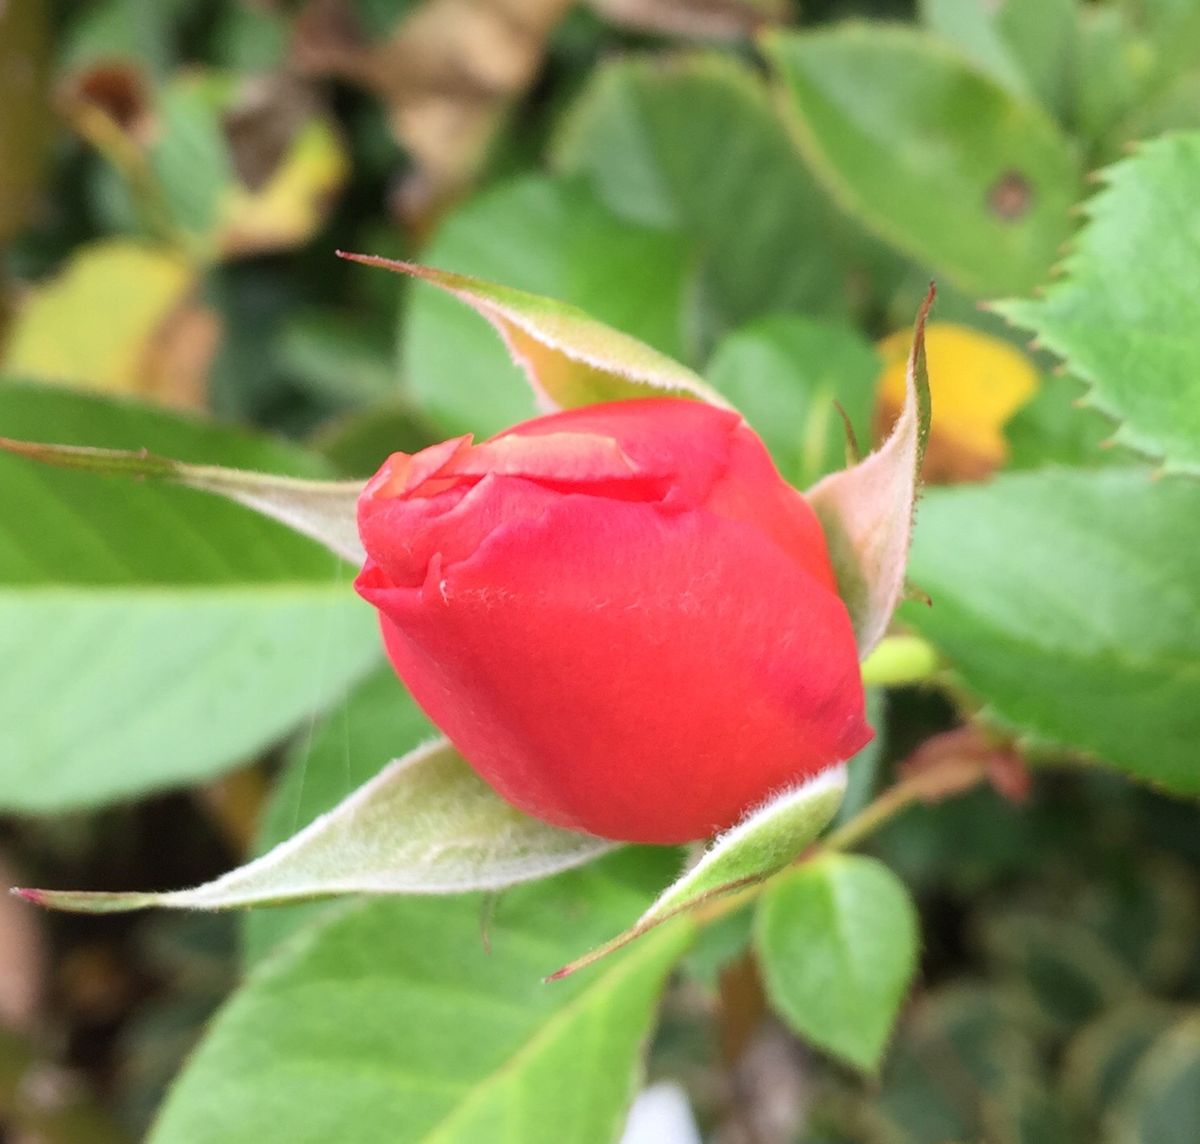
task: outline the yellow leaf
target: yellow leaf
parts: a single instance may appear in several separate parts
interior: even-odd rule
[[[305,124],[290,145],[280,165],[261,189],[254,192],[241,184],[233,186],[222,205],[220,248],[227,257],[290,248],[306,242],[321,226],[327,214],[329,204],[349,175],[349,163],[343,146],[332,126],[318,117]]]
[[[189,68],[152,93],[138,66],[116,63],[96,65],[71,76],[62,100],[69,122],[117,169],[147,230],[164,242],[184,248],[197,263],[287,249],[307,242],[325,221],[334,197],[350,174],[350,159],[334,123],[320,112],[296,82],[282,74],[265,81],[239,82],[230,72]]]
[[[924,468],[926,480],[942,481],[980,478],[1003,464],[1008,452],[1002,429],[1005,423],[1035,393],[1039,378],[1030,360],[1011,344],[968,327],[950,323],[931,323],[926,330],[926,348],[933,414]],[[905,329],[887,337],[878,345],[884,364],[878,388],[882,423],[890,424],[903,402],[906,360],[911,334]]]
[[[3,362],[5,373],[111,392],[154,395],[160,380],[155,365],[161,362],[163,332],[169,330],[195,284],[195,269],[174,251],[125,240],[103,240],[80,247],[56,276],[30,290],[16,314]]]

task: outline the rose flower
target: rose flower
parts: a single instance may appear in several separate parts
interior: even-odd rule
[[[416,700],[484,779],[510,803],[546,822],[618,840],[671,844],[703,838],[729,827],[760,803],[856,753],[870,738],[851,618],[838,594],[822,530],[809,503],[780,477],[759,439],[737,414],[701,402],[667,398],[597,405],[530,420],[478,445],[466,436],[388,459],[359,498],[359,529],[368,557],[355,587],[379,611],[387,655]]]

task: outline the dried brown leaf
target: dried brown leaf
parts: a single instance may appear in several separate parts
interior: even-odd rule
[[[509,108],[528,88],[537,74],[549,36],[570,7],[570,0],[426,0],[398,25],[390,39],[372,45],[363,34],[346,0],[311,0],[296,21],[291,53],[293,66],[307,75],[335,75],[370,89],[384,102],[394,134],[417,163],[417,175],[398,195],[398,204],[407,222],[423,229],[473,181]]]
[[[1021,802],[1027,797],[1030,786],[1030,776],[1023,759],[1013,744],[996,739],[976,724],[968,724],[927,739],[898,766],[901,781],[915,788],[919,798],[926,803],[939,802],[963,793],[986,779],[998,793],[1015,802]]]
[[[590,6],[610,22],[636,30],[707,40],[729,40],[749,37],[766,25],[786,22],[789,7],[785,0],[590,0]]]

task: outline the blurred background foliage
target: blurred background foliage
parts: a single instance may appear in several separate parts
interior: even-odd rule
[[[879,747],[855,763],[854,810],[899,774],[962,759],[982,767],[964,787],[894,818],[868,843],[913,892],[921,911],[920,975],[879,1078],[864,1080],[808,1047],[769,1014],[739,913],[706,931],[669,991],[648,1072],[682,1082],[710,1139],[726,1142],[1193,1142],[1200,1138],[1200,820],[1197,759],[1195,617],[1164,620],[1121,558],[1058,527],[1083,520],[1115,537],[1141,521],[1143,552],[1178,575],[1162,594],[1181,601],[1190,565],[1165,541],[1198,505],[1193,492],[1146,493],[1144,456],[1182,468],[1200,456],[1200,436],[1114,433],[1113,417],[1143,425],[1128,394],[1087,395],[1096,371],[1065,367],[982,304],[1034,293],[1064,256],[1093,172],[1161,133],[1200,127],[1200,5],[1189,0],[811,0],[81,0],[0,2],[0,432],[15,437],[126,447],[299,474],[365,476],[387,455],[458,432],[490,433],[533,412],[524,384],[487,326],[450,298],[335,259],[337,249],[416,259],[569,300],[700,370],[759,428],[786,477],[803,488],[845,461],[842,409],[860,442],[877,440],[900,402],[907,327],[932,276],[940,293],[928,344],[935,410],[927,474],[948,493],[930,499],[913,573],[936,607],[905,612],[955,667],[931,687],[877,695]],[[379,662],[372,625],[345,591],[345,572],[306,543],[190,493],[38,474],[0,457],[0,643],[7,666],[0,719],[0,873],[6,882],[140,889],[198,882],[306,823],[427,730]],[[284,934],[320,922],[321,906],[249,916],[85,919],[45,916],[0,898],[0,1134],[16,1142],[137,1139],[216,1005]],[[1165,255],[1145,280],[1119,250],[1093,268],[1155,298],[1186,285]],[[1003,627],[1013,598],[1060,644],[1062,671],[1013,651],[1029,634]],[[1071,623],[1070,599],[1093,592],[1101,633]],[[1031,603],[1062,560],[1074,561],[1041,617]],[[1077,764],[1096,756],[1162,790]],[[1121,676],[1101,635],[1133,649]],[[1195,223],[1158,231],[1163,251]]]

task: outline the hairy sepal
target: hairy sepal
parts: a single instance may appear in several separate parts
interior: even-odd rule
[[[597,961],[672,918],[692,910],[713,899],[763,881],[792,863],[830,822],[840,806],[847,786],[846,764],[837,764],[750,812],[742,822],[712,841],[695,864],[669,886],[630,929],[554,973],[550,980],[562,978]]]
[[[328,813],[259,858],[199,887],[180,891],[119,893],[20,889],[13,892],[37,904],[72,912],[109,913],[157,907],[212,910],[282,903],[349,894],[446,894],[499,889],[549,876],[593,860],[616,847],[610,841],[549,826],[509,806],[484,783],[445,739],[438,739],[393,762]]]
[[[108,475],[124,475],[142,479],[160,480],[210,493],[241,504],[316,541],[341,558],[358,565],[366,558],[358,536],[355,513],[362,482],[310,480],[209,465],[195,465],[143,451],[130,451],[41,443],[0,438],[0,450],[53,466]]]
[[[516,364],[523,370],[541,408],[547,412],[611,401],[667,396],[698,399],[723,408],[730,408],[720,395],[691,370],[632,337],[595,320],[573,305],[461,274],[375,256],[338,252],[341,258],[414,277],[448,293],[473,308],[497,330]]]
[[[860,659],[864,659],[880,641],[902,596],[925,445],[929,430],[931,408],[924,345],[924,326],[936,293],[932,285],[918,313],[907,366],[905,403],[889,437],[881,447],[856,465],[826,476],[806,493],[824,528],[841,596],[850,612]]]

